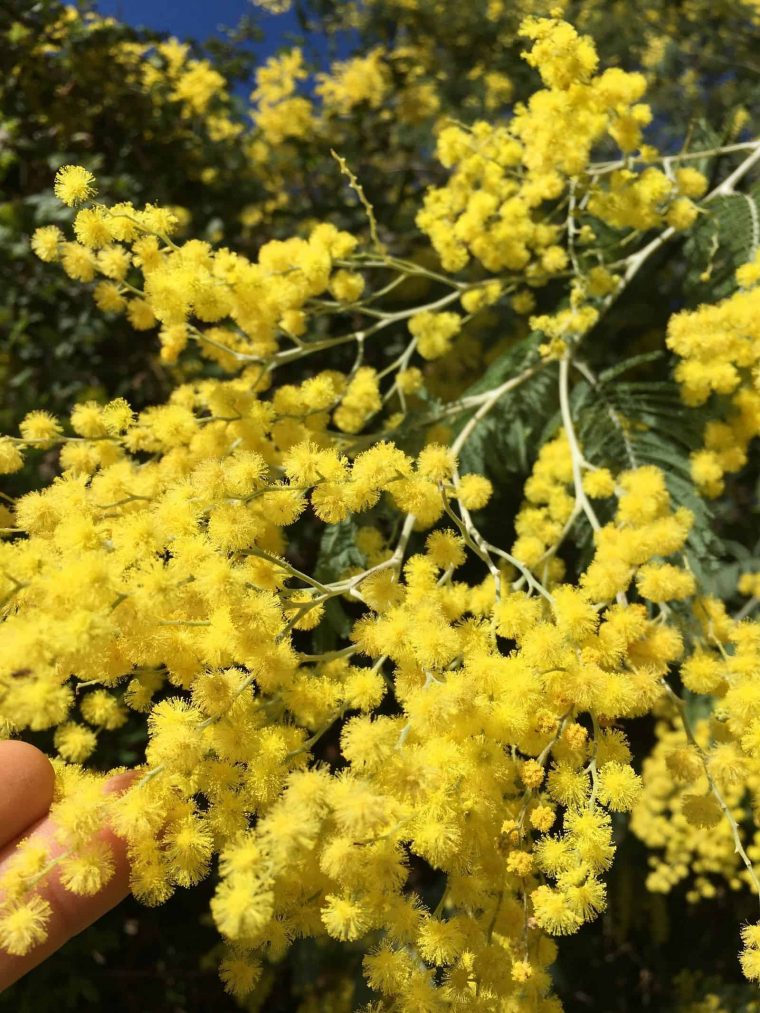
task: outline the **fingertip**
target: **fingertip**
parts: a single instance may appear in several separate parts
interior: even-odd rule
[[[79,895],[68,890],[62,885],[60,868],[54,868],[38,886],[38,893],[51,904],[52,912],[47,928],[48,938],[23,957],[11,957],[0,951],[0,991],[11,984],[72,937],[80,932],[126,897],[129,892],[130,869],[126,842],[108,826],[104,826],[93,836],[109,848],[113,865],[113,874],[97,893],[90,895]],[[49,853],[52,858],[59,858],[65,851],[65,847],[56,837],[56,829],[52,818],[48,817],[33,830],[32,838],[49,845]],[[109,794],[124,791],[137,776],[137,772],[124,771],[111,776],[103,785],[103,790]]]
[[[46,815],[53,801],[55,781],[54,770],[48,758],[36,747],[23,740],[0,740],[0,847],[12,840],[34,823]]]
[[[12,768],[22,768],[41,785],[45,783],[49,788],[49,793],[52,798],[55,776],[52,764],[49,759],[42,751],[32,744],[20,739],[8,739],[0,741],[0,771],[4,773]]]

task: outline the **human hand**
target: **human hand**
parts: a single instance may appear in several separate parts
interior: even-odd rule
[[[31,835],[49,843],[51,858],[65,850],[54,840],[54,825],[48,813],[53,800],[54,774],[52,766],[43,753],[30,744],[15,740],[0,741],[0,881],[19,839]],[[39,886],[39,892],[51,905],[52,911],[46,940],[23,957],[11,956],[0,949],[0,991],[6,988],[121,901],[128,894],[128,866],[124,843],[109,830],[103,828],[96,836],[111,847],[115,865],[114,875],[99,893],[89,896],[76,895],[64,889],[54,868]],[[106,783],[105,790],[110,792],[124,790],[132,778],[132,774],[119,774]]]

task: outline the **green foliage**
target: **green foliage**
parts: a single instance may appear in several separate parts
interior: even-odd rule
[[[724,547],[714,533],[712,512],[707,502],[696,491],[690,476],[690,453],[700,447],[706,414],[683,405],[676,383],[666,379],[622,382],[618,379],[622,374],[663,359],[659,354],[638,356],[601,373],[597,382],[591,383],[584,379],[575,386],[572,399],[574,414],[578,421],[578,435],[588,460],[601,467],[609,467],[613,472],[649,465],[662,469],[674,504],[689,509],[695,517],[688,544],[696,568],[719,566]]]
[[[365,561],[356,544],[357,526],[354,516],[325,528],[320,541],[319,553],[315,569],[315,578],[323,583],[337,579],[348,569],[357,566],[363,566]]]
[[[718,196],[709,203],[709,210],[692,231],[686,243],[687,272],[684,287],[684,295],[692,306],[705,301],[716,301],[729,295],[736,289],[735,270],[742,264],[752,259],[760,243],[760,187],[756,186],[745,192]]]
[[[213,142],[202,120],[182,118],[168,88],[147,88],[123,61],[114,65],[114,48],[151,45],[160,35],[136,30],[114,21],[93,31],[84,18],[61,19],[65,6],[56,0],[34,3],[9,0],[0,16],[0,235],[0,328],[5,336],[0,354],[0,386],[7,386],[10,397],[0,400],[0,429],[11,431],[28,410],[42,407],[59,413],[76,400],[125,396],[138,407],[165,396],[173,379],[156,356],[155,331],[136,333],[123,318],[106,317],[73,290],[65,277],[51,273],[30,251],[29,238],[37,225],[71,221],[72,214],[50,195],[50,178],[61,164],[83,162],[100,173],[102,185],[114,199],[164,202],[192,209],[193,233],[201,237],[224,220],[237,245],[244,246],[237,213],[242,204],[260,199],[261,187],[248,168],[244,152],[230,140]],[[216,46],[217,66],[231,78],[250,73],[250,53],[242,47],[253,31],[244,25],[230,49]]]
[[[483,473],[493,478],[506,474],[515,475],[527,473],[537,448],[541,443],[547,416],[556,408],[556,375],[553,369],[538,372],[513,392],[502,398],[476,429],[463,448],[461,459],[462,470]],[[464,392],[463,399],[491,389],[539,361],[538,346],[542,340],[539,334],[530,334],[497,357],[484,372],[481,377]],[[460,431],[471,416],[467,414],[454,431]]]
[[[320,540],[319,551],[314,571],[315,578],[321,582],[328,582],[337,579],[352,567],[364,567],[365,560],[356,543],[358,528],[355,518],[351,517],[343,521],[325,528]],[[339,641],[346,638],[351,628],[351,621],[342,603],[335,598],[326,603],[324,619],[314,634],[314,650],[318,652],[334,650]]]

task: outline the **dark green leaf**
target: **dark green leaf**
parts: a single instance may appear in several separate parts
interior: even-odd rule
[[[315,571],[315,578],[321,582],[328,583],[341,577],[347,569],[357,566],[364,567],[364,557],[356,545],[357,525],[353,517],[335,524],[326,526],[322,535]]]

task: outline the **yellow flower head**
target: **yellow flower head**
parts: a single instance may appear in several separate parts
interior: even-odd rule
[[[55,195],[66,205],[72,207],[89,199],[96,193],[95,178],[90,171],[81,166],[66,165],[59,168],[55,176],[54,189]]]

